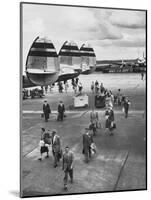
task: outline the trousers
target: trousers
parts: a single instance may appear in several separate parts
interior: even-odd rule
[[[63,172],[65,172],[64,181],[64,185],[67,185],[68,179],[68,174],[70,177],[71,181],[73,181],[73,169],[67,169]]]
[[[90,146],[88,150],[84,152],[85,160],[85,162],[89,162],[89,160],[91,157],[91,148]]]
[[[56,166],[58,164],[59,160],[59,152],[54,152],[53,150],[54,162],[54,166]]]

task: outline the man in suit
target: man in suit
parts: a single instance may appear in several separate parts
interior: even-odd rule
[[[98,120],[99,122],[98,116],[98,112],[95,111],[94,108],[93,108],[90,114],[90,124],[91,122],[90,126],[92,127],[94,137],[96,134],[96,130],[98,127]]]
[[[86,127],[85,132],[83,135],[83,153],[85,157],[85,162],[88,163],[91,157],[91,145],[93,142],[93,137],[89,128],[87,128]]]
[[[56,120],[60,121],[59,120],[63,121],[64,114],[65,110],[65,107],[62,101],[61,100],[58,106],[58,119]]]
[[[47,100],[45,100],[43,106],[44,118],[45,116],[45,122],[48,122],[49,116],[49,115],[51,112],[49,104],[48,105]]]
[[[60,159],[61,146],[60,142],[60,138],[56,133],[58,132],[54,129],[52,132],[52,153],[54,157],[54,167],[56,168],[58,165],[58,163]]]
[[[123,103],[124,112],[125,114],[125,118],[129,117],[128,116],[128,113],[130,102],[128,98],[126,97]]]
[[[72,184],[73,182],[73,165],[74,157],[73,153],[67,145],[65,148],[65,151],[63,155],[63,163],[62,168],[65,174],[64,179],[64,187],[65,191],[67,189],[68,175],[69,174],[71,181]]]

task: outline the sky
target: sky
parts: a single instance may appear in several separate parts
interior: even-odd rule
[[[79,49],[83,43],[89,44],[93,47],[96,54],[96,59],[101,60],[130,59],[134,59],[140,57],[145,53],[146,37],[146,17],[144,11],[118,10],[114,9],[92,8],[73,7],[61,6],[25,4],[23,6],[23,21],[22,25],[23,29],[23,65],[25,66],[27,55],[30,47],[33,41],[37,36],[49,38],[54,44],[58,53],[65,40],[77,42]]]

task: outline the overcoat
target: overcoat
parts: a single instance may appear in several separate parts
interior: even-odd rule
[[[51,112],[49,104],[45,104],[47,105],[43,104],[43,111],[46,119],[50,118],[49,117],[49,115]]]
[[[60,145],[60,137],[58,135],[54,135],[56,136],[52,137],[52,149],[53,153],[59,153],[61,148]]]
[[[93,142],[93,138],[92,134],[90,134],[84,133],[83,136],[83,153],[86,154],[89,152],[91,145]]]
[[[106,118],[107,116],[106,123],[105,127],[111,129],[111,127],[112,129],[111,124],[114,120],[114,114],[113,110],[108,111],[108,109],[105,113]]]
[[[58,108],[58,113],[62,113],[62,115],[65,111],[65,107],[64,104],[60,105],[59,103]]]
[[[62,165],[63,170],[70,170],[73,163],[74,155],[73,157],[73,152],[71,151],[67,152],[69,153],[64,153],[63,156],[63,167]]]

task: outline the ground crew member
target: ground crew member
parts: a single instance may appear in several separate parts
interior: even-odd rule
[[[73,153],[67,145],[65,148],[65,151],[63,155],[63,163],[62,168],[65,174],[64,179],[64,189],[67,190],[68,177],[68,173],[69,174],[71,182],[72,184],[73,182],[73,169],[74,155]]]
[[[59,121],[59,120],[63,121],[65,109],[65,107],[62,101],[61,100],[58,106],[58,116],[57,120]]]
[[[47,121],[48,123],[49,115],[51,112],[50,106],[47,102],[47,100],[45,100],[43,105],[43,109],[45,120],[46,123]]]

